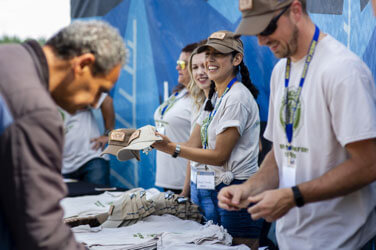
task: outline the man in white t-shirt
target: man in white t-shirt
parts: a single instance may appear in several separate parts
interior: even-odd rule
[[[106,94],[102,94],[98,102],[96,107],[101,109],[105,130],[104,135],[100,135],[100,131],[92,109],[81,110],[72,115],[60,109],[64,122],[64,126],[65,138],[63,156],[63,164],[62,173],[65,178],[69,178],[81,180],[86,182],[108,186],[109,182],[110,168],[108,159],[100,156],[100,155],[108,140],[108,132],[114,128],[114,111],[112,98]]]
[[[376,139],[376,87],[368,67],[354,54],[331,36],[320,31],[306,14],[306,0],[241,0],[239,6],[244,17],[238,28],[237,33],[257,36],[260,45],[267,45],[277,58],[282,58],[272,71],[270,101],[268,123],[264,136],[273,143],[273,148],[265,158],[258,172],[243,184],[222,189],[219,195],[219,205],[226,209],[233,210],[253,204],[248,210],[254,219],[263,218],[269,221],[277,220],[276,231],[278,243],[281,249],[362,249],[376,234]]]

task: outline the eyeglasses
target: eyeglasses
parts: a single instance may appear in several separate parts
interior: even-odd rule
[[[269,24],[259,35],[263,36],[267,36],[273,34],[277,28],[277,23],[280,17],[288,10],[291,5],[290,5],[285,8],[276,16],[271,20]]]
[[[177,62],[176,62],[179,67],[184,70],[185,69],[187,64],[186,61],[181,60],[177,60]]]

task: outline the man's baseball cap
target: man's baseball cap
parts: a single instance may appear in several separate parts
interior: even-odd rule
[[[218,31],[211,34],[204,45],[200,46],[197,50],[197,53],[200,53],[204,51],[209,47],[211,47],[220,52],[225,54],[230,53],[234,51],[236,51],[242,54],[244,54],[243,44],[239,37],[241,36],[234,33],[230,31],[222,30],[223,31]]]
[[[135,150],[142,150],[147,148],[153,144],[154,142],[162,140],[161,136],[156,136],[155,134],[156,130],[154,126],[148,125],[145,126],[140,128],[133,132],[130,138],[129,139],[127,146],[119,150],[118,154],[120,154],[124,152],[124,151]]]
[[[140,158],[139,151],[135,150],[127,150],[129,151],[119,153],[120,150],[128,145],[129,140],[131,136],[136,130],[134,129],[115,129],[117,130],[112,130],[109,134],[109,138],[108,145],[105,150],[101,153],[101,155],[106,154],[111,154],[116,156],[119,161],[125,161],[130,159],[135,158],[140,162]]]
[[[239,8],[242,13],[242,19],[235,33],[241,35],[257,35],[264,31],[271,21],[275,15],[275,11],[282,9],[290,5],[294,0],[239,0]]]

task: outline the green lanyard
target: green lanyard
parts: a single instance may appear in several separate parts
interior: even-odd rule
[[[166,112],[170,109],[171,109],[174,104],[180,99],[184,97],[187,93],[187,92],[181,96],[177,98],[177,97],[179,94],[179,92],[174,93],[176,94],[170,96],[167,101],[163,103],[159,109],[159,111],[161,118],[159,119],[163,120],[163,117]],[[162,107],[163,105],[163,109]]]
[[[207,122],[204,124],[203,125],[201,129],[201,140],[203,148],[206,149],[208,146],[208,128],[219,107],[225,95],[230,89],[232,86],[237,80],[236,76],[235,78],[234,78],[230,81],[220,99],[217,106],[216,104],[214,110],[210,112]]]

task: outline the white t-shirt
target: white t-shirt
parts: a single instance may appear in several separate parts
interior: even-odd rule
[[[79,111],[72,115],[60,108],[59,109],[63,117],[64,125],[64,129],[65,137],[63,155],[63,162],[62,173],[65,174],[74,172],[87,162],[95,158],[100,157],[101,149],[94,150],[92,149],[93,143],[89,143],[91,139],[99,137],[100,135],[99,127],[91,109],[83,110]],[[99,99],[97,107],[100,107],[107,94],[103,93]]]
[[[256,102],[249,90],[240,82],[236,82],[224,96],[218,108],[216,106],[220,99],[215,94],[211,100],[216,100],[214,106],[217,110],[208,127],[208,149],[215,149],[216,141],[216,136],[220,134],[228,128],[232,127],[236,127],[240,135],[238,140],[233,149],[229,159],[224,166],[215,166],[207,165],[208,169],[215,172],[215,184],[218,185],[221,183],[230,184],[233,179],[243,180],[247,179],[258,170],[259,136],[260,125],[259,114],[259,110]],[[197,123],[202,127],[209,117],[209,112],[203,111]]]
[[[286,165],[286,146],[287,142],[284,124],[285,114],[285,90],[284,83],[286,59],[280,60],[273,70],[271,80],[271,90],[268,123],[264,136],[273,142],[275,155],[279,170],[280,187],[290,187],[319,177],[334,167],[348,159],[344,146],[349,143],[376,137],[376,90],[371,73],[368,68],[359,58],[331,36],[328,35],[319,42],[309,68],[302,91],[300,101],[301,106],[297,109],[292,143],[296,166],[291,173],[281,166]],[[277,238],[281,249],[358,249],[376,234],[376,185],[369,185],[348,195],[326,201],[307,204],[303,207],[291,209],[286,215],[277,221]],[[300,80],[305,61],[305,57],[298,62],[292,63],[289,93],[295,94]]]
[[[154,118],[156,122],[156,126],[158,130],[157,122],[162,120],[164,126],[165,134],[172,142],[186,142],[189,138],[191,125],[190,124],[192,105],[193,107],[193,101],[186,89],[182,89],[176,97],[176,102],[168,108],[162,117],[161,111],[164,106],[163,104],[157,108],[154,114]],[[155,185],[165,188],[178,189],[183,189],[185,177],[186,174],[187,160],[180,157],[174,158],[169,154],[157,150],[156,157],[156,181]]]
[[[191,135],[192,133],[200,118],[202,112],[204,112],[204,110],[205,102],[198,110],[197,105],[194,105],[192,110],[191,123]],[[202,164],[198,162],[192,161],[190,161],[191,173],[191,182],[192,180],[195,184],[197,182],[196,177],[197,171],[205,170],[205,164]]]

